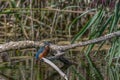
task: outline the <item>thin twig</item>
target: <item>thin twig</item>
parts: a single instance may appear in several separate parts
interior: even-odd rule
[[[59,12],[63,12],[67,13],[65,12],[72,13],[78,13],[76,14],[80,13],[82,14],[83,12],[84,14],[84,11],[80,11],[79,9],[79,11],[69,10],[64,10],[56,9],[51,7],[47,7],[45,8],[41,8],[41,10],[46,11],[55,11]],[[91,12],[88,14],[94,14],[96,12]]]

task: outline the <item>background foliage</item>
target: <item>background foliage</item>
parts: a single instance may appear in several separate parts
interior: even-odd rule
[[[96,38],[109,33],[117,31],[120,29],[120,4],[119,0],[1,0],[0,3],[0,44],[5,43],[11,41],[29,40],[40,41],[49,41],[56,44],[61,45],[69,44]],[[65,55],[70,61],[75,62],[76,62],[76,65],[66,66],[65,66],[61,63],[58,61],[53,61],[62,68],[63,71],[68,75],[70,80],[119,80],[120,78],[120,59],[119,61],[120,55],[120,38],[118,37],[112,39],[108,41],[106,41],[96,44],[92,44],[88,46],[72,49]],[[34,55],[37,50],[35,49],[37,48],[31,48],[33,49],[17,50],[6,52],[10,55],[11,61],[18,61],[17,63],[1,62],[0,67],[0,78],[2,77],[6,79],[15,80],[63,80],[56,72],[47,65],[43,63],[39,64],[39,65],[35,63]]]

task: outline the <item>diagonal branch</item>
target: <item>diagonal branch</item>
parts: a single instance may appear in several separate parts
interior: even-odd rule
[[[42,58],[43,61],[48,64],[53,68],[64,78],[66,79],[64,80],[68,80],[67,75],[64,73],[62,73],[64,72],[60,70],[54,63],[49,60],[45,58]]]
[[[91,44],[93,44],[104,41],[108,40],[115,37],[119,37],[120,35],[120,31],[116,31],[118,32],[115,32],[108,34],[104,36],[102,36],[98,38],[91,40],[86,41],[73,44],[62,46],[55,45],[51,44],[50,46],[51,50],[58,51],[64,51],[72,48],[84,46]],[[0,52],[9,51],[7,50],[21,49],[28,48],[39,47],[43,45],[43,43],[42,42],[34,41],[19,41],[15,42],[10,42],[3,44],[0,45]]]
[[[120,37],[120,31],[115,32],[108,34],[104,36],[102,36],[98,38],[92,39],[92,40],[84,41],[84,42],[79,42],[80,43],[70,44],[70,45],[65,45],[65,46],[58,46],[58,47],[57,46],[54,48],[55,50],[64,51],[64,50],[67,50],[72,48],[75,48],[76,47],[86,46],[86,45],[95,44],[96,43],[108,40],[115,37]],[[57,48],[56,48],[57,47]]]

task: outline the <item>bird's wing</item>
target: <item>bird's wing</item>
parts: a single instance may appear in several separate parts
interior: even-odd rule
[[[37,51],[36,55],[36,59],[40,58],[39,57],[39,53],[40,55],[44,50],[45,47],[43,46],[44,47],[39,47],[41,48]]]

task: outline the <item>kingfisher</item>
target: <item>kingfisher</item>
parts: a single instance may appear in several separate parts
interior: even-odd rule
[[[49,44],[50,46],[49,42],[44,42],[44,46],[40,47],[41,48],[37,51],[36,56],[37,61],[38,59],[42,59],[42,58],[47,56],[50,50]]]
[[[38,62],[39,59],[43,59],[42,58],[47,56],[50,51],[50,46],[49,48],[50,44],[49,42],[44,42],[44,45],[41,47],[40,48],[37,52],[35,57]],[[59,60],[63,63],[69,65],[74,64],[62,56],[57,59]]]

